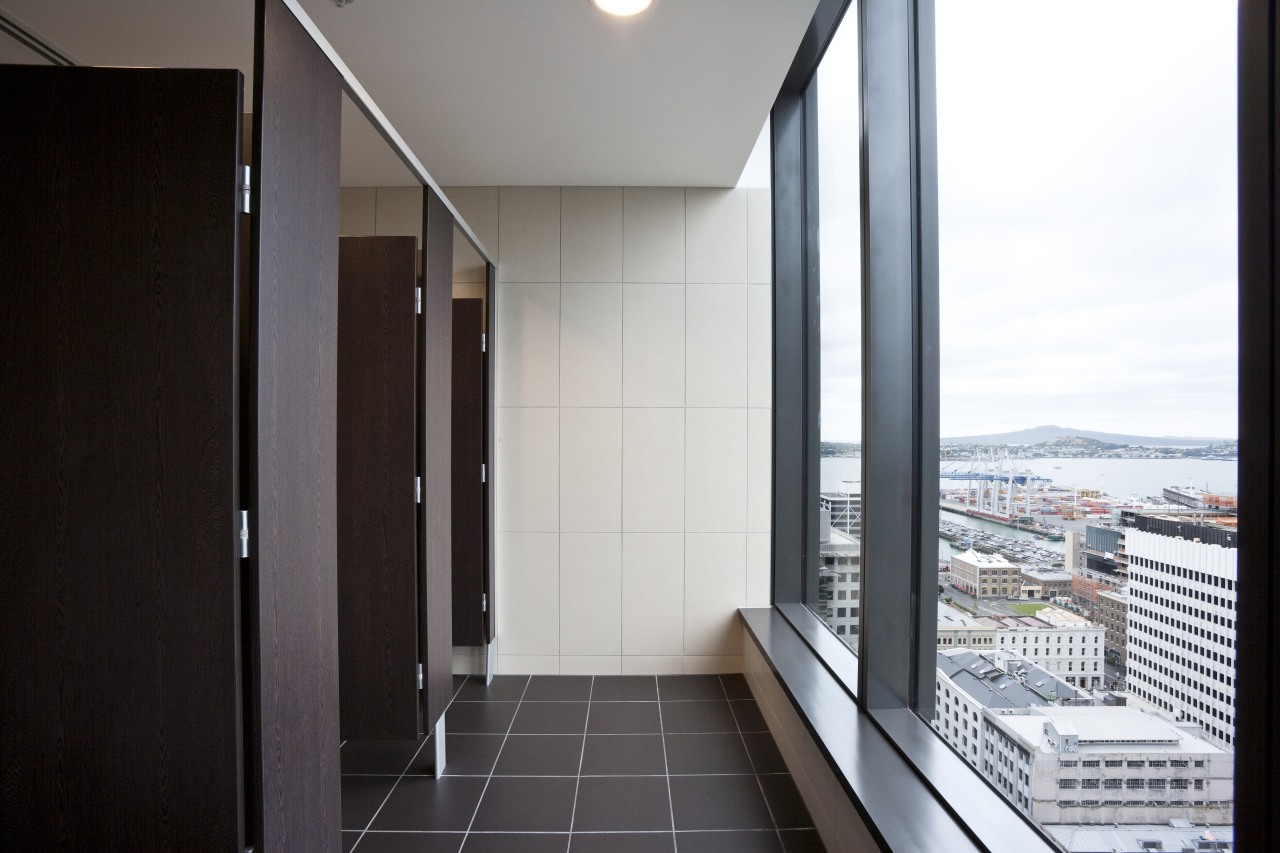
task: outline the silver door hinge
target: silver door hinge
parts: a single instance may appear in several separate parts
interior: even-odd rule
[[[487,612],[487,594],[482,594],[482,612]]]
[[[240,554],[241,558],[245,558],[249,557],[249,530],[248,511],[240,511],[240,529],[239,533],[240,545]]]
[[[424,681],[423,668],[422,664],[420,662],[417,666],[417,681],[418,689],[422,690]]]
[[[487,352],[487,336],[484,332],[481,335],[481,348],[482,352]]]
[[[416,309],[416,313],[421,314],[423,310],[422,297],[422,288],[418,286],[415,290],[416,294],[415,299]]]
[[[483,483],[487,482],[487,473],[486,464],[482,462],[481,469],[481,482]]]
[[[415,479],[415,503],[422,503],[421,477],[417,476]]]
[[[241,201],[240,212],[247,214],[251,212],[251,167],[247,165],[242,166],[241,183]]]

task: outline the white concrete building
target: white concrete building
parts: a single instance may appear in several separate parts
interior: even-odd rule
[[[859,540],[828,524],[827,512],[823,512],[819,549],[822,565],[819,571],[819,602],[816,612],[836,633],[847,644],[856,648],[859,619],[860,595],[860,553]]]
[[[1078,701],[1086,698],[1084,694],[1024,658],[1010,652],[996,651],[980,652],[962,648],[939,650],[937,658],[936,697],[932,727],[967,761],[976,768],[982,754],[983,712],[1003,713],[1065,701]]]
[[[1020,713],[983,713],[981,771],[1017,808],[1039,823],[1086,823],[1155,824],[1179,818],[1200,824],[1226,824],[1232,821],[1233,754],[1207,741],[1195,725],[1175,723],[1136,708],[1119,706],[1055,707],[1032,707]]]
[[[968,614],[939,601],[938,608],[937,635],[937,646],[939,651],[954,649],[971,649],[977,651],[993,651],[996,647],[996,632],[994,628],[984,625]]]
[[[981,617],[977,621],[996,630],[997,648],[1014,652],[1045,668],[1049,672],[1073,685],[1088,689],[1102,688],[1105,676],[1104,628],[1078,615],[1062,609],[1046,607],[1040,610],[1036,617]]]
[[[1213,524],[1197,524],[1186,518],[1138,516],[1135,527],[1126,530],[1126,545],[1130,560],[1129,602],[1126,638],[1128,687],[1134,694],[1166,712],[1200,725],[1211,742],[1226,745],[1234,744],[1237,571],[1236,530]]]

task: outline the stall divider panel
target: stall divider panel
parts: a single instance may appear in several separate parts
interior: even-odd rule
[[[415,739],[421,733],[417,673],[419,658],[418,626],[415,431],[416,237],[341,237],[339,257],[338,394],[338,573],[341,739]]]
[[[423,730],[433,730],[452,696],[452,560],[451,556],[452,454],[451,434],[452,384],[452,253],[454,220],[446,205],[434,191],[424,186],[422,313],[420,317],[420,402],[422,415],[419,435],[423,501],[420,506],[420,570],[423,574],[420,602],[420,624],[421,659],[424,671]]]
[[[260,810],[252,816],[250,844],[260,853],[340,851],[340,816],[337,581],[336,442],[339,164],[341,76],[282,0],[258,0],[255,63],[253,198],[254,315],[255,409],[247,450],[252,454],[247,492],[251,521],[249,632],[254,645],[250,742],[257,745],[249,775]]]
[[[242,79],[240,72],[3,66],[0,74],[0,160],[6,180],[0,206],[0,641],[0,850],[239,850],[244,848],[237,447],[237,287]]]
[[[486,266],[485,329],[486,346],[484,354],[485,402],[484,454],[486,461],[485,513],[486,585],[489,596],[485,613],[484,637],[489,649],[487,657],[486,674],[490,682],[494,674],[494,643],[496,635],[496,610],[503,604],[496,600],[494,545],[496,541],[495,522],[496,515],[494,482],[501,472],[496,469],[495,419],[492,415],[496,382],[496,361],[495,354],[498,304],[497,295],[496,265],[489,262]]]
[[[460,646],[480,646],[486,644],[485,615],[487,608],[486,567],[485,484],[482,478],[485,462],[485,401],[483,299],[453,299],[452,401],[453,491],[452,521],[453,643]]]

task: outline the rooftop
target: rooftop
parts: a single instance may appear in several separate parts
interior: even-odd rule
[[[1196,826],[1185,820],[1172,820],[1165,824],[1116,825],[1044,824],[1044,828],[1070,853],[1127,853],[1133,851],[1161,850],[1165,851],[1233,849],[1234,828],[1230,825]],[[1153,842],[1159,843],[1160,847],[1142,846]],[[1224,843],[1225,847],[1209,846]]]
[[[981,553],[971,548],[962,554],[952,556],[952,560],[961,560],[980,567],[1015,568],[1014,564],[999,554],[987,554]]]
[[[1115,752],[1195,754],[1226,754],[1224,750],[1213,745],[1188,727],[1184,728],[1164,718],[1134,707],[1093,705],[1089,706],[1031,706],[1023,714],[1000,716],[999,722],[1031,745],[1039,745],[1042,751],[1053,751],[1045,740],[1045,724],[1052,723],[1059,727],[1065,724],[1074,727],[1080,753],[1111,753]]]
[[[939,601],[938,606],[938,627],[951,629],[972,628],[982,629],[986,626],[966,613]]]
[[[1085,698],[1085,694],[1020,655],[1005,650],[980,653],[967,649],[953,649],[937,653],[937,669],[981,706],[994,709],[1015,709],[1046,705],[1058,699]]]

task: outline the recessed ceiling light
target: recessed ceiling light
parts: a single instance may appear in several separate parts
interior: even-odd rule
[[[654,0],[591,0],[592,4],[605,13],[622,17],[633,16],[646,10],[653,4]]]

